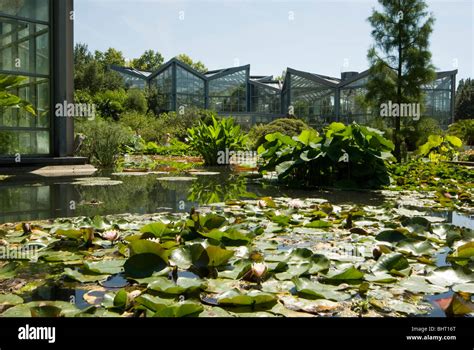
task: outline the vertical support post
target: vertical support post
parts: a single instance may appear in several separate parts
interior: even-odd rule
[[[52,60],[54,69],[52,73],[52,85],[51,117],[54,121],[52,130],[53,134],[54,155],[58,157],[73,156],[74,136],[74,121],[72,118],[60,117],[55,117],[55,104],[74,103],[74,61],[73,56],[74,48],[73,29],[74,31],[73,16],[73,0],[53,0],[52,38]]]

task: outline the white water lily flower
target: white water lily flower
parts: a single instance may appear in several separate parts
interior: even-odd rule
[[[118,239],[119,235],[118,231],[116,230],[112,230],[104,232],[103,237],[105,239],[112,242]]]
[[[260,278],[266,273],[267,269],[267,267],[265,263],[253,263],[252,266],[252,273],[256,278]]]
[[[302,208],[304,206],[304,202],[298,199],[293,199],[288,202],[288,206],[291,208],[296,209]]]

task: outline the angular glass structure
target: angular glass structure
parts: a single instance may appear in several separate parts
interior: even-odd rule
[[[176,59],[173,59],[166,63],[156,72],[144,78],[147,84],[156,90],[157,104],[161,112],[175,111],[188,106],[210,109],[225,115],[231,115],[244,124],[266,123],[286,115],[293,115],[304,120],[312,126],[322,126],[334,121],[349,123],[354,121],[363,124],[370,124],[374,117],[364,103],[364,98],[369,77],[369,71],[360,72],[343,72],[338,78],[287,68],[283,82],[274,80],[272,76],[250,76],[250,65],[210,71],[202,74]],[[423,87],[426,94],[426,107],[423,115],[432,117],[439,120],[441,126],[445,127],[451,122],[454,111],[455,78],[458,71],[438,72],[436,81]],[[113,69],[143,79],[145,73],[128,68],[117,67]]]
[[[0,5],[0,75],[24,78],[21,82],[9,91],[32,104],[36,112],[35,116],[19,108],[11,107],[0,108],[0,159],[2,163],[13,163],[20,155],[23,163],[36,162],[36,157],[63,157],[72,155],[74,142],[73,119],[55,115],[55,107],[59,104],[63,105],[73,101],[73,21],[69,18],[74,6],[72,0],[37,0],[33,1],[1,0]]]
[[[186,69],[180,65],[176,65],[176,101],[177,109],[190,106],[200,108],[205,108],[205,79],[192,72],[191,70]]]
[[[283,88],[285,97],[283,109],[296,116],[305,120],[310,124],[318,124],[322,122],[326,123],[336,119],[336,98],[337,88],[339,81],[338,79],[300,71],[288,68],[285,79],[285,83]]]
[[[247,88],[248,83],[250,66],[245,66],[228,69],[226,69],[216,72],[209,72],[205,75],[208,76],[208,108],[220,112],[225,112],[229,113],[234,112],[244,112],[248,111]]]
[[[118,73],[123,79],[126,88],[129,89],[131,88],[144,89],[147,87],[147,78],[152,74],[149,72],[142,71],[127,67],[123,67],[114,65],[112,65],[108,68]]]
[[[265,113],[276,114],[280,113],[281,109],[281,91],[279,82],[274,81],[272,77],[265,77],[263,78],[250,80],[249,89],[250,87],[251,109],[251,113]]]

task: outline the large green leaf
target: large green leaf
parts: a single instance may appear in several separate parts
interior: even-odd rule
[[[123,271],[123,266],[126,260],[122,259],[109,259],[111,260],[94,261],[96,262],[85,261],[84,264],[85,268],[92,272],[100,274],[117,274]]]
[[[165,306],[158,309],[154,316],[155,317],[168,317],[166,318],[175,317],[182,317],[194,315],[199,313],[204,310],[202,304],[191,301],[185,301],[176,303],[169,306]]]
[[[199,291],[205,288],[205,283],[201,280],[190,278],[179,277],[176,282],[173,281],[167,278],[162,277],[155,280],[148,285],[148,289],[167,294],[178,295],[186,293],[194,293]]]
[[[305,278],[295,278],[292,280],[295,285],[297,292],[301,295],[319,299],[326,299],[336,301],[341,301],[346,300],[350,298],[350,294],[345,293],[343,292],[337,291],[337,287],[320,283],[315,281],[311,281]]]
[[[444,293],[448,291],[448,288],[431,284],[426,281],[425,277],[421,276],[412,276],[401,281],[399,285],[403,288],[410,292],[414,293],[433,294]]]
[[[440,267],[432,272],[426,277],[429,282],[433,284],[438,286],[447,287],[451,286],[455,284],[461,284],[470,282],[474,282],[474,274],[466,269],[449,267]]]
[[[8,305],[6,306],[14,305],[18,305],[23,303],[24,302],[23,298],[19,297],[18,295],[12,294],[0,294],[0,306],[3,306]]]
[[[124,266],[124,270],[125,274],[129,277],[136,278],[143,278],[151,276],[154,273],[161,271],[167,267],[167,262],[158,255],[153,253],[142,253],[140,254],[136,254],[132,256],[125,262]]]
[[[93,282],[102,281],[108,278],[110,276],[107,274],[84,274],[76,270],[72,270],[71,268],[65,268],[64,271],[64,275],[76,281],[83,283],[88,283]]]
[[[391,253],[382,255],[372,269],[372,272],[376,273],[379,272],[386,272],[397,275],[401,275],[403,276],[408,274],[410,266],[407,259],[400,253]]]
[[[271,303],[276,301],[276,296],[272,294],[268,293],[261,292],[257,290],[253,290],[247,293],[243,293],[237,289],[233,289],[222,294],[217,297],[217,301],[219,305],[246,305],[250,306],[255,305]]]
[[[343,269],[337,270],[331,270],[324,278],[325,280],[334,281],[341,281],[360,280],[364,278],[364,273],[362,272],[358,269],[353,266],[349,266],[349,267]]]

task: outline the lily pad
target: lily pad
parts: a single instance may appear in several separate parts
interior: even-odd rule
[[[444,287],[448,287],[457,284],[461,284],[470,282],[474,282],[474,273],[465,270],[461,268],[443,267],[438,268],[429,274],[426,278],[432,284]]]
[[[76,270],[73,270],[69,268],[65,268],[64,271],[64,275],[71,279],[72,279],[81,283],[86,283],[102,281],[108,278],[109,276],[110,275],[98,274],[84,274]]]
[[[14,294],[0,294],[0,306],[3,306],[8,305],[6,306],[14,305],[18,305],[23,303],[24,302],[23,298],[20,297]]]
[[[204,310],[202,304],[196,302],[190,301],[184,301],[172,305],[159,308],[153,317],[169,317],[167,318],[174,317],[172,318],[179,317],[183,317],[192,315],[200,313]]]
[[[402,254],[398,253],[390,253],[382,255],[372,269],[372,272],[387,272],[391,274],[400,275],[407,275],[410,266],[407,259]]]
[[[341,301],[346,300],[350,298],[349,294],[343,292],[337,291],[337,287],[320,283],[315,281],[311,281],[305,278],[295,278],[292,280],[295,285],[297,292],[302,295],[307,296],[318,299],[326,299],[336,301]]]
[[[152,282],[148,285],[148,289],[167,294],[180,295],[186,293],[194,293],[199,291],[205,288],[205,283],[201,280],[190,278],[179,277],[176,282],[166,278],[158,278]]]
[[[98,261],[94,262],[86,261],[84,263],[85,268],[92,272],[100,274],[117,274],[123,271],[123,266],[126,260],[122,259],[115,259],[111,260],[106,260]]]
[[[325,276],[324,277],[325,280],[336,281],[360,280],[364,278],[364,273],[359,270],[353,266],[351,266],[341,270],[335,270],[329,271],[329,273]]]
[[[237,289],[233,289],[222,294],[217,297],[217,301],[219,305],[246,305],[250,306],[255,305],[271,303],[276,301],[276,296],[272,294],[268,293],[261,292],[257,290],[253,290],[247,293],[243,293]]]
[[[427,282],[423,276],[412,276],[401,281],[399,285],[403,288],[413,293],[434,294],[444,293],[448,291],[448,288],[431,284]]]

